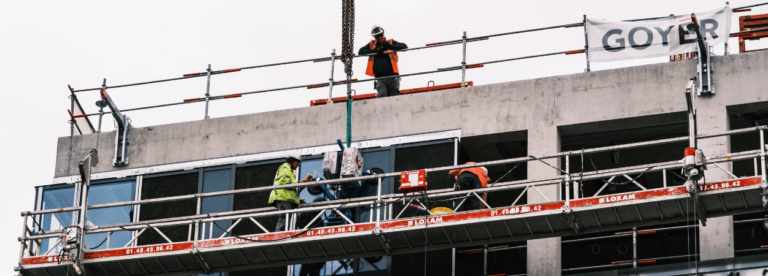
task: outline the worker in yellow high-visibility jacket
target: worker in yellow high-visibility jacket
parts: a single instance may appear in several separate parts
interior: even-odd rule
[[[294,170],[299,166],[302,161],[300,154],[296,153],[290,153],[287,157],[285,162],[277,170],[273,184],[274,186],[287,185],[306,182],[306,179],[299,181],[298,182],[294,174]],[[285,189],[276,189],[271,191],[269,199],[269,204],[278,208],[278,210],[288,210],[298,208],[300,204],[304,201],[298,197],[299,188],[287,188]],[[275,231],[289,230],[282,227],[286,224],[285,215],[279,215]]]

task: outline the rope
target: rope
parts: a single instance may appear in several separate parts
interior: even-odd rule
[[[490,185],[489,188],[491,187],[505,177],[519,166],[522,163],[517,163],[516,165],[503,175]]]

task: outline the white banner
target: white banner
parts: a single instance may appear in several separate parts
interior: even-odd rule
[[[588,44],[588,54],[590,62],[601,62],[667,56],[691,52],[695,51],[695,32],[687,30],[688,25],[693,23],[689,14],[651,20],[632,22],[611,22],[593,19],[587,19]],[[700,31],[711,47],[727,40],[730,34],[732,10],[728,5],[724,8],[696,14],[700,26]]]

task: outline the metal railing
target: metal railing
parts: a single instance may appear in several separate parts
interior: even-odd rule
[[[328,99],[331,103],[332,93],[334,85],[346,84],[346,80],[334,81],[333,74],[335,63],[338,57],[334,50],[329,57],[305,59],[220,70],[211,70],[210,66],[203,72],[185,74],[180,77],[111,86],[106,86],[106,78],[101,87],[81,89],[76,89],[69,87],[70,92],[71,108],[75,109],[77,98],[76,93],[91,91],[101,91],[106,94],[106,90],[190,79],[202,77],[207,77],[205,97],[188,99],[179,102],[124,109],[120,112],[127,112],[195,103],[205,102],[205,118],[208,118],[208,106],[210,101],[237,98],[247,95],[288,90],[302,88],[310,88],[329,87]],[[238,93],[214,96],[210,95],[210,80],[212,76],[228,73],[239,72],[245,70],[311,62],[315,63],[331,61],[331,77],[328,82],[317,84],[308,84],[242,92]],[[496,37],[562,28],[583,27],[586,35],[585,16],[584,20],[579,23],[567,24],[495,34],[476,37],[467,37],[465,31],[461,39],[433,43],[429,43],[424,46],[395,51],[387,51],[383,53],[374,53],[362,55],[355,55],[355,58],[362,58],[377,55],[384,55],[395,52],[407,52],[453,45],[463,45],[462,58],[462,64],[458,66],[440,68],[430,71],[402,74],[395,76],[382,77],[365,79],[352,79],[350,83],[359,83],[399,77],[407,77],[461,70],[462,74],[461,87],[465,86],[465,75],[467,69],[480,68],[490,64],[563,54],[568,55],[582,53],[586,53],[586,48],[582,49],[503,59],[470,64],[466,63],[466,43],[484,41]],[[86,113],[74,115],[70,112],[71,135],[74,135],[75,119],[93,116],[101,116],[112,113],[108,111],[106,112]],[[97,132],[101,132],[101,124],[98,128]],[[589,65],[587,61],[587,71],[589,71]]]
[[[203,72],[184,74],[180,77],[134,83],[110,86],[106,86],[106,78],[101,87],[78,89],[69,88],[71,104],[70,121],[70,136],[74,135],[75,125],[75,119],[93,116],[102,116],[111,112],[84,113],[77,115],[73,115],[77,98],[76,93],[91,91],[105,91],[109,89],[121,88],[205,77],[207,77],[205,97],[186,99],[179,102],[124,109],[121,112],[127,112],[201,102],[205,102],[205,118],[208,118],[209,101],[237,98],[247,95],[288,90],[302,88],[308,88],[329,87],[328,102],[332,103],[332,96],[333,86],[346,83],[346,80],[334,81],[333,76],[335,62],[340,56],[335,55],[335,48],[329,57],[314,58],[265,64],[218,70],[211,70],[211,65]],[[407,52],[459,44],[463,46],[461,66],[445,67],[430,71],[411,73],[394,76],[365,79],[360,80],[354,79],[349,82],[358,83],[398,77],[406,77],[462,70],[462,86],[464,88],[466,69],[480,68],[490,64],[564,54],[568,55],[582,53],[586,54],[586,71],[590,71],[586,22],[586,14],[581,22],[493,34],[468,38],[465,31],[461,39],[430,43],[423,46],[396,51],[389,51],[379,54],[383,55],[395,52]],[[585,45],[583,49],[563,51],[526,56],[502,59],[470,64],[466,63],[466,43],[489,40],[490,38],[511,35],[573,27],[583,27]],[[212,76],[228,73],[239,72],[245,70],[312,62],[315,63],[331,61],[331,75],[328,82],[249,91],[231,94],[212,96],[210,92],[210,80]],[[743,7],[733,8],[734,12],[752,11],[748,8],[768,5],[768,2]],[[362,55],[355,55],[355,59],[377,55],[376,53]],[[664,18],[662,17],[626,20],[627,21],[637,21]],[[97,133],[101,131],[101,123],[98,127]]]
[[[570,199],[598,197],[600,192],[590,196],[575,192],[572,196],[569,192],[571,185],[577,187],[585,181],[610,177],[621,177],[653,171],[663,171],[682,168],[682,162],[673,161],[626,167],[602,171],[582,171],[578,177],[569,171],[570,156],[580,156],[584,154],[664,144],[685,141],[687,137],[676,138],[557,153],[538,157],[531,156],[463,165],[429,168],[427,172],[440,172],[464,168],[533,162],[544,162],[543,159],[564,159],[566,170],[550,166],[554,169],[560,171],[560,176],[544,179],[508,181],[495,183],[487,187],[468,191],[455,191],[451,188],[431,190],[424,195],[412,194],[383,194],[379,184],[376,196],[326,201],[306,204],[300,208],[289,210],[277,210],[271,207],[206,214],[201,213],[202,200],[209,197],[271,191],[285,186],[271,186],[142,200],[45,210],[23,212],[23,231],[20,240],[19,262],[24,256],[37,256],[51,254],[52,248],[45,252],[34,252],[35,244],[39,247],[41,239],[61,238],[61,231],[42,231],[34,226],[44,214],[67,212],[80,212],[97,209],[125,206],[135,206],[192,199],[196,200],[196,215],[180,217],[89,227],[84,230],[85,235],[103,233],[107,233],[107,241],[113,233],[120,231],[133,231],[137,232],[123,248],[135,248],[135,241],[148,230],[157,232],[168,245],[174,243],[159,227],[188,227],[187,241],[194,242],[194,248],[201,241],[222,238],[227,236],[243,238],[230,232],[238,225],[249,221],[257,226],[265,233],[280,233],[288,231],[271,232],[255,219],[265,217],[286,216],[289,231],[301,230],[305,232],[311,229],[322,215],[329,211],[339,214],[349,224],[340,226],[334,231],[344,231],[344,227],[353,227],[362,222],[355,222],[343,214],[340,209],[372,207],[368,222],[374,222],[377,230],[381,222],[397,220],[413,201],[427,210],[430,209],[419,199],[426,198],[437,200],[443,198],[453,198],[454,202],[463,202],[469,197],[475,197],[487,208],[508,207],[506,206],[492,206],[478,194],[523,189],[511,207],[515,207],[524,194],[532,189],[538,193],[548,202],[559,201],[555,198],[549,199],[536,188],[545,185],[563,185],[565,193],[564,208],[568,208]],[[759,157],[763,172],[760,177],[766,184],[764,132],[767,126],[760,126],[711,134],[699,135],[698,139],[712,138],[759,131],[761,149],[710,157],[708,163],[713,164],[753,159],[756,164]],[[381,182],[384,178],[392,178],[400,176],[400,171],[375,175],[292,184],[293,188],[369,180]],[[313,219],[305,225],[297,225],[298,213],[315,213]],[[403,209],[397,216],[393,216],[393,206],[402,202]],[[223,235],[213,236],[214,227],[223,231]],[[226,223],[235,221],[226,229],[216,222]],[[640,182],[634,181],[642,189],[646,189]],[[29,219],[33,220],[32,228],[28,227]],[[460,203],[452,208],[458,210]],[[259,240],[266,243],[271,240]],[[286,237],[274,239],[280,240]]]

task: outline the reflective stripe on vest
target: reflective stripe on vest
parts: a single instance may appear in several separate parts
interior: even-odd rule
[[[399,60],[396,52],[392,52],[388,54],[393,68],[393,72],[396,74],[399,74],[398,64],[397,64]],[[366,72],[366,76],[367,75],[374,77],[375,77],[374,70],[373,72],[374,57],[376,56],[369,56],[368,61]],[[370,44],[369,42],[369,47],[371,50],[375,49],[376,41],[377,40],[371,40]],[[393,42],[393,39],[389,40],[390,44],[394,43]]]

